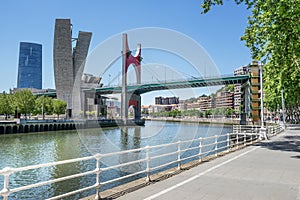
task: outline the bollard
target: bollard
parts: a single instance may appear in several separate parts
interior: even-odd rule
[[[261,127],[260,130],[260,139],[263,140],[268,140],[266,130],[267,132],[267,129],[263,127]]]

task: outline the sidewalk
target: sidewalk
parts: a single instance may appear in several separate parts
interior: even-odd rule
[[[300,200],[300,130],[286,130],[286,131],[268,141],[256,144],[255,146],[250,146],[240,150],[203,164],[163,181],[155,183],[131,193],[125,195],[119,198],[120,200],[157,199],[165,200],[170,199],[175,200],[179,199],[198,200],[269,200]]]

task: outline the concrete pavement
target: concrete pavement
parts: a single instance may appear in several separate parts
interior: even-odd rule
[[[267,141],[239,150],[193,168],[163,181],[155,183],[123,196],[117,199],[123,200],[154,199],[167,200],[165,199],[180,200],[184,199],[193,200],[253,200],[300,200],[300,130],[288,130],[274,137]]]

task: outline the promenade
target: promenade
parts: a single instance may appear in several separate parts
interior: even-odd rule
[[[187,199],[190,200],[276,200],[300,200],[300,130],[288,129],[286,131],[272,138],[268,141],[264,141],[255,145],[247,147],[211,161],[207,162],[163,181],[155,183],[131,193],[126,194],[117,199],[124,200],[136,200],[143,199],[148,200],[155,199],[168,200],[166,199],[179,200]]]

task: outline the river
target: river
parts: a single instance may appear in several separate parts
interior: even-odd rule
[[[221,135],[232,131],[232,126],[225,126],[205,124],[168,122],[162,121],[146,121],[145,126],[141,127],[105,128],[89,129],[78,131],[63,131],[35,133],[0,135],[0,169],[7,167],[20,167],[37,164],[53,162],[69,159],[83,157],[93,155],[97,153],[106,153],[155,145],[208,136],[213,135]],[[28,171],[11,175],[9,187],[12,188],[60,177],[95,169],[95,161],[89,161],[87,162],[80,162]],[[70,191],[91,185],[95,183],[95,175],[83,177],[57,183],[11,194],[9,199],[44,199]],[[101,181],[107,180],[113,177],[117,177],[138,170],[145,165],[139,164],[119,171],[111,170],[105,173],[101,174]],[[122,162],[138,159],[143,155],[135,154],[134,155],[108,159],[101,162],[101,167]],[[76,195],[67,199],[76,199],[94,194],[95,190],[90,190]],[[102,187],[102,190],[113,187],[124,182],[119,182]],[[0,191],[3,186],[3,176],[0,176]]]

